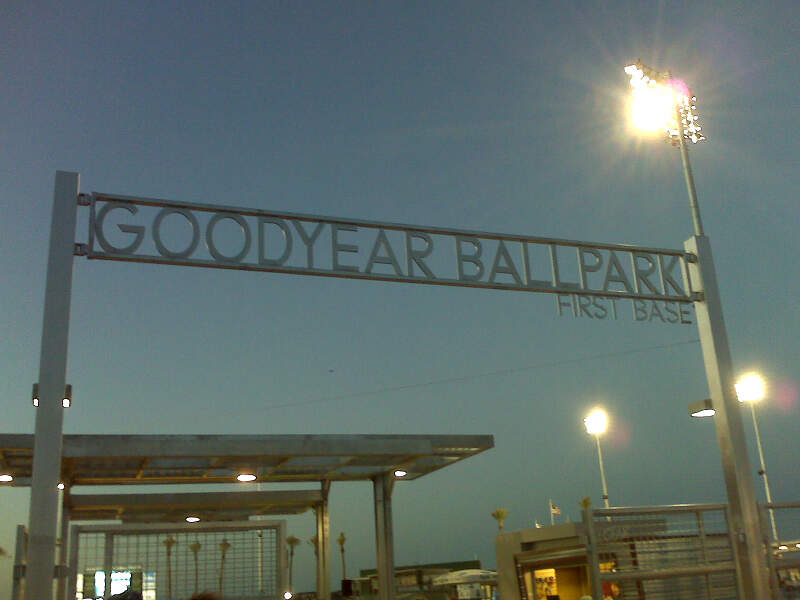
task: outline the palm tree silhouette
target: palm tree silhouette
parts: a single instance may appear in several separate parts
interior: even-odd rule
[[[222,541],[219,545],[221,553],[221,558],[219,576],[219,593],[222,594],[223,580],[225,562],[226,554],[231,545],[224,537]]]
[[[198,553],[202,546],[199,541],[196,541],[190,545],[189,548],[192,552],[194,556],[195,578],[195,595],[198,591]]]
[[[177,540],[172,536],[170,536],[161,543],[166,547],[167,563],[168,593],[169,598],[172,599],[173,596],[172,591],[172,564],[171,560],[172,548],[176,543],[177,545]]]
[[[508,515],[508,510],[505,508],[496,508],[490,515],[495,518],[498,523],[499,531],[502,532],[503,528],[504,521]]]
[[[340,547],[342,564],[342,579],[347,579],[346,571],[345,554],[345,550],[344,545],[345,547],[346,537],[342,531],[337,539],[337,541]]]
[[[292,584],[293,560],[294,554],[296,546],[300,544],[301,540],[293,535],[291,535],[286,538],[286,542],[289,548],[289,558],[288,563],[289,575],[288,582],[290,591],[294,590],[293,589]]]

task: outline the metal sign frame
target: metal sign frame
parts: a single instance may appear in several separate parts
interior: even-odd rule
[[[755,497],[745,437],[734,391],[732,363],[710,244],[696,220],[696,234],[684,243],[685,251],[638,248],[624,245],[602,244],[412,226],[283,213],[265,213],[244,208],[249,216],[315,222],[331,226],[332,270],[314,270],[310,253],[307,269],[284,268],[279,259],[256,270],[380,280],[611,297],[623,297],[693,303],[704,357],[704,365],[712,402],[717,412],[715,421],[731,511],[738,570],[745,591],[757,600],[763,599],[767,585]],[[39,373],[40,404],[36,414],[30,509],[30,597],[43,600],[52,597],[52,573],[55,555],[58,506],[57,484],[60,478],[63,423],[62,395],[65,388],[73,262],[74,253],[97,259],[137,261],[240,269],[246,267],[239,262],[246,253],[214,255],[214,260],[202,263],[189,260],[191,253],[159,250],[161,256],[134,256],[133,246],[102,253],[94,249],[94,236],[88,245],[74,244],[78,203],[87,204],[85,195],[80,194],[78,173],[57,171],[55,180],[48,260]],[[424,273],[421,262],[429,248],[407,250],[407,274],[403,274],[387,240],[385,230],[395,229],[423,240],[432,234],[455,237],[458,278],[410,277],[412,262]],[[642,297],[638,281],[635,291],[625,281],[615,251],[630,252],[636,272],[636,252],[680,257],[685,284],[684,293],[671,297],[665,288]],[[92,208],[90,236],[97,234],[95,204],[101,201],[153,206],[194,219],[190,211],[214,212],[207,227],[207,238],[213,238],[214,223],[231,218],[246,232],[243,215],[228,207],[180,203],[106,194],[93,194],[88,201]],[[552,279],[530,287],[531,278],[522,279],[505,246],[505,241],[545,245],[551,249]],[[379,230],[368,264],[390,265],[396,275],[373,275],[370,270],[337,263],[337,253],[357,252],[352,245],[337,241],[336,231],[352,231],[362,226]],[[568,290],[560,284],[555,248],[560,245],[577,248],[581,283]],[[491,278],[481,281],[480,239],[497,239],[498,244],[491,272],[512,277],[517,285],[502,284]],[[378,561],[381,600],[393,599],[391,530],[385,532],[385,556]],[[609,251],[608,265],[602,290],[590,290],[583,276],[600,270],[600,262],[586,263],[581,256],[598,256],[601,250]],[[388,510],[383,511],[384,522],[391,526],[390,482],[375,478],[375,498],[381,485]],[[129,226],[121,231],[144,237],[144,229]],[[462,242],[473,245],[473,253],[463,254]],[[465,273],[465,263],[474,265],[477,273]],[[624,290],[610,290],[609,283],[623,284]],[[198,235],[193,223],[193,246]],[[684,164],[689,164],[682,144]]]
[[[615,298],[626,298],[691,304],[696,298],[687,266],[696,258],[686,251],[624,244],[602,243],[352,219],[194,203],[94,192],[90,196],[89,242],[84,252],[89,259],[95,259],[268,272],[342,278]],[[115,209],[124,210],[133,221],[141,206],[160,209],[149,226],[140,224],[117,224],[120,231],[134,238],[125,246],[114,246],[105,235],[106,217]],[[168,249],[161,232],[163,220],[172,215],[181,215],[193,233],[187,248],[175,251]],[[435,248],[438,237],[454,240],[455,277],[434,275],[431,267],[426,261]],[[214,243],[214,230],[224,219],[236,223],[242,234],[242,249],[234,255],[224,255]],[[358,246],[339,239],[341,233],[356,234],[362,229],[377,231],[365,268],[342,262],[360,250]],[[313,250],[325,225],[331,230],[331,268],[315,267]],[[283,237],[283,253],[276,257],[265,257],[266,225]],[[548,279],[536,279],[532,273],[531,254],[535,249],[547,261]],[[287,264],[294,245],[293,236],[306,246],[306,266]],[[386,235],[387,230],[405,234],[405,260],[401,260]],[[564,253],[559,254],[558,248],[575,250],[574,262],[567,260],[567,265],[578,272],[578,281],[567,281],[564,275]],[[149,234],[157,252],[146,254],[137,253]],[[483,241],[496,242],[493,260],[485,260]],[[201,238],[211,258],[198,258]],[[602,276],[602,288],[593,288],[591,278]],[[375,271],[376,265],[387,265],[394,273],[379,272]],[[196,214],[211,215],[203,228]],[[317,224],[312,233],[303,228],[304,222]],[[519,252],[515,260],[508,244],[515,244]]]

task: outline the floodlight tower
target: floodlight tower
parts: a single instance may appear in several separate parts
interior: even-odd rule
[[[767,600],[769,588],[757,506],[744,430],[735,391],[731,356],[710,244],[704,233],[688,151],[688,144],[704,140],[696,113],[696,100],[685,83],[672,77],[669,72],[661,73],[638,62],[625,67],[633,91],[632,114],[635,126],[652,132],[661,131],[672,145],[679,147],[694,226],[694,236],[685,242],[687,269],[694,303],[706,374],[713,408],[716,412],[715,424],[722,460],[731,517],[732,539],[737,546],[734,554],[741,583],[743,597],[754,600]]]
[[[755,404],[764,399],[766,395],[764,379],[757,373],[751,372],[742,376],[735,385],[736,392],[739,402],[749,404],[751,412],[760,462],[760,469],[759,474],[763,479],[766,499],[769,504],[773,503],[769,485],[760,433],[756,417]],[[778,540],[778,535],[774,513],[774,509],[770,508],[768,512],[770,517],[773,539],[776,543]]]
[[[603,498],[606,509],[610,507],[606,478],[604,468],[603,457],[600,442],[600,435],[606,432],[608,425],[608,416],[606,412],[600,408],[596,408],[589,413],[584,419],[584,423],[587,433],[594,436],[596,441],[601,478],[603,493]]]

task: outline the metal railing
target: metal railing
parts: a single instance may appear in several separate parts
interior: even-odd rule
[[[740,598],[733,547],[728,524],[728,510],[725,504],[689,504],[681,505],[595,509],[584,505],[583,520],[590,566],[593,598],[601,600],[608,594],[620,600],[660,600],[732,600]]]
[[[773,598],[777,600],[800,600],[800,502],[773,503],[759,504],[761,526],[764,538],[765,547],[770,549],[767,556]],[[774,517],[774,531],[771,524]]]

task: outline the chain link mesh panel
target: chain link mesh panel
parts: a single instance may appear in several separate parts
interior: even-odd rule
[[[250,524],[244,527],[227,527],[219,523],[210,528],[201,525],[186,529],[163,528],[156,531],[125,526],[98,531],[79,531],[76,600],[102,597],[105,592],[105,565],[107,545],[113,547],[111,593],[118,593],[130,587],[141,592],[144,600],[184,600],[198,592],[211,591],[219,593],[227,599],[272,599],[280,597],[280,554],[282,546],[281,528],[274,524]]]
[[[617,509],[608,512],[601,510],[594,511],[593,525],[604,591],[621,600],[646,598],[650,600],[735,600],[737,596],[736,576],[725,508],[705,508],[697,506],[659,511],[655,510]],[[695,570],[690,575],[686,570]]]

